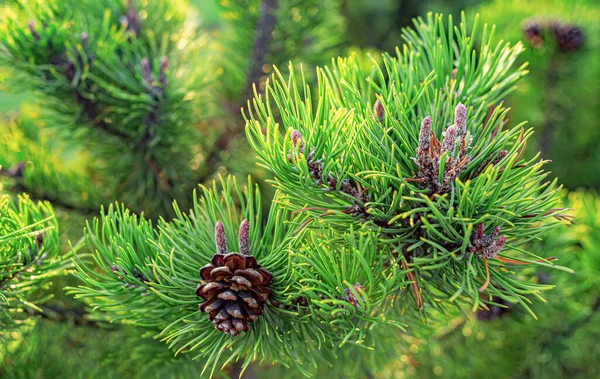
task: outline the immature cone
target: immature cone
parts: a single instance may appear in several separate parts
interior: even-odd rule
[[[418,148],[421,153],[428,150],[430,146],[431,126],[432,122],[431,117],[427,116],[422,121],[420,129],[419,140],[419,146]]]
[[[523,32],[526,39],[531,45],[537,48],[541,47],[543,44],[542,32],[542,28],[540,24],[536,21],[531,21],[526,24],[523,29]]]
[[[196,295],[203,299],[203,303],[199,306],[201,311],[208,313],[210,319],[218,330],[237,337],[241,331],[248,332],[252,323],[263,313],[264,306],[272,292],[268,287],[271,281],[271,274],[259,265],[254,257],[249,254],[248,221],[244,220],[240,226],[239,241],[240,253],[234,252],[226,253],[226,243],[223,223],[219,220],[215,227],[215,236],[217,252],[212,258],[212,262],[200,269],[201,282],[196,289]]]
[[[383,107],[383,106],[379,100],[376,100],[376,101],[373,108],[374,113],[379,121],[379,122],[383,122],[385,118],[385,111]]]
[[[459,139],[459,143],[465,137],[466,133],[466,107],[460,102],[455,109],[455,124],[457,131],[457,136]]]
[[[442,151],[448,152],[451,155],[451,157],[454,151],[456,140],[456,128],[453,124],[446,129],[444,137],[442,143]]]
[[[578,49],[583,45],[584,41],[584,36],[583,32],[579,27],[572,25],[565,25],[555,24],[550,27],[554,33],[556,40],[558,46],[561,51],[565,53],[574,51]]]

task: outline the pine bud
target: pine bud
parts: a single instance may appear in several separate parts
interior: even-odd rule
[[[119,266],[115,265],[111,265],[110,268],[111,272],[120,280],[124,280],[123,276],[122,275],[122,268]]]
[[[491,233],[492,238],[496,238],[498,235],[501,229],[499,226],[495,226],[493,230],[492,231],[492,235]]]
[[[83,32],[81,36],[81,38],[83,50],[87,52],[88,51],[89,43],[89,36],[87,32]]]
[[[35,28],[33,19],[32,21],[31,19],[27,24],[28,27],[33,37],[36,42],[40,39],[40,37]]]
[[[542,30],[539,23],[536,21],[531,21],[524,26],[523,31],[525,38],[531,45],[537,48],[541,47],[543,43],[542,34]]]
[[[304,147],[305,147],[301,133],[297,130],[293,130],[290,135],[292,142],[294,148],[297,148],[300,143],[299,150],[302,153],[304,153]]]
[[[506,236],[499,236],[496,240],[493,245],[497,251],[498,254],[502,249],[506,243]]]
[[[22,178],[24,174],[24,171],[26,166],[26,162],[21,162],[14,164],[8,171],[8,176],[12,178]]]
[[[496,258],[504,246],[506,242],[506,237],[504,236],[500,236],[495,239],[494,238],[492,243],[482,249],[482,255],[488,259],[492,259]]]
[[[249,236],[249,223],[247,219],[244,219],[240,225],[239,234],[238,238],[239,244],[240,253],[244,255],[250,255]]]
[[[373,110],[379,122],[383,122],[385,118],[385,111],[380,101],[378,100],[377,99],[374,105]]]
[[[583,32],[579,27],[571,25],[559,25],[552,28],[556,39],[557,44],[560,50],[564,53],[571,52],[576,50],[580,48],[583,44],[584,40],[584,36]]]
[[[421,124],[420,132],[419,137],[419,147],[420,151],[425,151],[429,149],[430,138],[431,132],[431,125],[432,121],[430,116],[426,116],[428,117],[424,118]]]
[[[168,58],[164,56],[160,58],[160,63],[159,82],[164,86],[168,85],[167,84],[166,75],[166,70],[168,66]]]
[[[44,232],[37,234],[35,238],[36,239],[36,243],[39,249],[40,248],[43,246],[43,236]]]
[[[457,135],[460,142],[466,135],[466,107],[461,103],[460,103],[456,106],[455,111],[455,125],[457,129]]]
[[[141,62],[142,76],[146,83],[151,86],[152,84],[152,74],[149,61],[148,58],[144,58]]]
[[[217,253],[220,254],[227,254],[226,238],[225,235],[224,226],[222,222],[218,220],[215,226],[215,237]]]
[[[453,154],[456,140],[456,128],[453,124],[446,129],[442,144],[442,150],[443,152],[447,152],[452,155]]]
[[[135,2],[132,0],[128,0],[128,8],[125,13],[121,18],[121,23],[126,29],[126,30],[131,32],[137,36],[140,32],[141,26],[140,22],[140,18],[135,7]]]
[[[359,298],[353,293],[351,289],[347,288],[344,289],[345,300],[353,306],[357,308],[361,308],[360,307],[359,299],[363,301],[364,301],[364,298],[363,298],[365,290],[363,286],[358,282],[353,286],[356,292],[359,296],[358,295]]]
[[[335,191],[337,188],[337,179],[331,174],[333,173],[329,173],[327,179],[327,187],[328,185],[327,191]]]

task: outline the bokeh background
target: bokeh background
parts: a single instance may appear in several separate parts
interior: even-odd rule
[[[551,160],[547,169],[565,185],[564,201],[577,217],[577,224],[553,234],[536,246],[578,272],[575,276],[558,271],[535,273],[536,281],[557,285],[556,289],[544,295],[547,302],[533,302],[534,315],[505,303],[486,311],[441,315],[423,336],[407,335],[384,351],[347,358],[379,361],[377,372],[322,372],[330,377],[430,378],[435,376],[454,378],[589,378],[600,377],[600,229],[600,69],[600,2],[591,0],[445,0],[280,0],[276,19],[267,28],[271,41],[266,51],[257,50],[255,38],[261,1],[205,0],[176,1],[164,0],[86,0],[0,1],[0,191],[12,194],[25,192],[38,199],[50,200],[58,211],[65,251],[81,237],[84,223],[98,213],[99,205],[118,200],[155,218],[170,217],[170,203],[174,199],[185,206],[196,183],[208,183],[219,174],[252,175],[260,182],[268,175],[256,166],[245,140],[240,109],[252,95],[251,82],[262,84],[275,65],[286,71],[290,60],[311,72],[311,67],[326,65],[333,57],[355,54],[366,60],[402,45],[400,30],[428,12],[441,12],[459,19],[462,10],[472,20],[478,13],[482,22],[495,25],[496,39],[525,45],[519,64],[528,63],[529,73],[506,99],[511,109],[509,127],[525,121],[537,131],[527,153]],[[106,324],[90,315],[85,305],[64,294],[63,287],[78,284],[73,277],[64,277],[54,282],[52,300],[43,305],[36,321],[11,333],[11,338],[0,347],[0,378],[27,378],[198,377],[199,363],[173,359],[161,343],[126,326]],[[87,56],[51,50],[61,44],[84,48],[97,38],[90,30],[89,42],[83,41],[81,24],[100,24],[107,19],[142,41],[131,51],[132,57],[149,57],[150,80],[160,80],[161,71],[171,70],[169,88],[175,101],[165,105],[167,116],[160,120],[136,119],[136,109],[146,109],[144,86],[119,92],[117,84],[127,82],[128,65],[98,68],[94,78],[57,77],[50,67],[72,64],[76,73],[81,62],[57,61],[57,57]],[[166,124],[169,131],[157,145],[137,151],[115,137],[89,130],[109,117],[131,127],[133,139],[146,134],[148,128],[139,129],[137,125]],[[296,377],[298,373],[256,365],[245,377]],[[43,51],[20,43],[19,39],[37,32],[40,41],[55,41]],[[91,84],[82,94],[73,92],[70,82],[88,79]],[[147,80],[145,69],[135,64],[139,80]],[[240,368],[230,367],[217,375],[229,377]],[[142,26],[153,30],[153,37],[140,37]],[[6,57],[22,54],[19,66]],[[97,48],[100,54],[115,54],[114,50]],[[164,68],[160,57],[169,56]],[[154,163],[164,170],[157,174]]]

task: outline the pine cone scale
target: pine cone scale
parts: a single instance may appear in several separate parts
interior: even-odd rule
[[[225,307],[226,310],[229,315],[237,319],[243,319],[244,317],[241,310],[240,305],[236,302],[229,302]]]
[[[248,280],[245,278],[241,276],[234,276],[229,279],[230,282],[232,282],[231,288],[237,291],[246,290],[252,288],[252,283]]]
[[[213,299],[212,301],[205,303],[203,303],[200,307],[201,311],[209,313],[214,311],[220,308],[224,302],[222,299]]]
[[[250,281],[255,285],[260,284],[268,285],[270,281],[270,276],[264,275],[264,272],[260,272],[252,268],[248,268],[244,270],[236,270],[234,274],[238,276],[242,276]]]
[[[227,290],[227,291],[219,293],[218,298],[224,300],[233,301],[237,300],[238,296],[232,291],[231,290]]]
[[[220,280],[224,278],[228,277],[232,275],[231,269],[226,266],[221,266],[223,267],[218,267],[213,269],[210,271],[210,275],[211,279],[216,280]]]
[[[247,263],[243,256],[237,253],[230,253],[224,257],[224,262],[225,266],[229,268],[232,272],[237,269],[246,269],[246,265]]]

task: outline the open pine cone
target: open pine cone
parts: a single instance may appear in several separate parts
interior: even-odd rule
[[[205,301],[199,305],[201,311],[209,314],[209,318],[215,325],[216,329],[236,337],[241,331],[248,332],[251,324],[263,313],[264,306],[272,292],[268,287],[271,281],[271,274],[259,265],[255,258],[249,254],[248,221],[244,220],[240,226],[239,239],[240,253],[235,252],[227,253],[227,249],[223,224],[219,220],[215,227],[215,236],[217,248],[217,252],[213,257],[211,263],[201,268],[200,273],[201,282],[196,289],[196,294]]]

